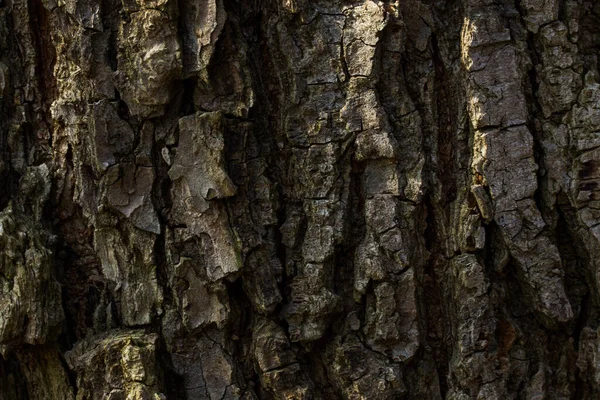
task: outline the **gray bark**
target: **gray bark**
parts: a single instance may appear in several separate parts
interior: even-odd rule
[[[0,400],[35,399],[95,400],[140,399],[597,399],[600,395],[600,76],[600,4],[593,0],[415,0],[411,1],[289,0],[0,0]]]

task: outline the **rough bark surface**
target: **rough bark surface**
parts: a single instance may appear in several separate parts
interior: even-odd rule
[[[600,5],[596,0],[259,0],[0,0],[0,400],[273,399],[597,399],[600,395]]]

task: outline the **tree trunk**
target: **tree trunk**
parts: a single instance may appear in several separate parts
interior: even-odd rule
[[[0,400],[279,399],[594,399],[600,398],[600,72],[600,4],[594,0],[362,0],[0,0]]]

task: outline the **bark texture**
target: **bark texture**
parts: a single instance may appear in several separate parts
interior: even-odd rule
[[[283,399],[598,399],[600,394],[600,3],[594,0],[248,0],[0,0],[0,400]]]

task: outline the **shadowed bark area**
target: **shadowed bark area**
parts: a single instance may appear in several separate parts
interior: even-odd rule
[[[597,399],[600,395],[600,77],[600,4],[593,0],[413,0],[409,1],[295,0],[0,0],[0,400],[273,399]]]

